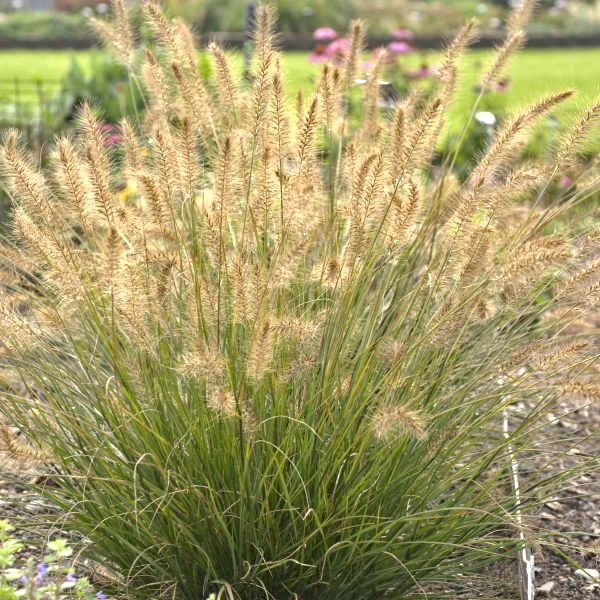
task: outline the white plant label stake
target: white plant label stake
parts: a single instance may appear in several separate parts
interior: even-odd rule
[[[522,543],[522,547],[519,553],[519,567],[521,578],[520,584],[522,600],[534,600],[535,595],[534,576],[534,556],[526,542],[522,524],[522,516],[520,506],[520,491],[518,473],[518,464],[516,460],[511,442],[508,441],[508,450],[510,459],[512,476],[512,485],[515,496],[516,508],[516,516],[519,533],[519,537]],[[503,433],[506,440],[509,440],[508,417],[508,412],[506,408],[503,409]]]

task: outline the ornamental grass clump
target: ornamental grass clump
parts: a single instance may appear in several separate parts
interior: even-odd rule
[[[12,131],[5,135],[0,156],[14,201],[14,232],[2,250],[2,366],[23,378],[26,393],[8,392],[4,411],[25,434],[30,447],[12,441],[11,453],[45,460],[56,486],[43,491],[62,514],[60,524],[89,540],[88,555],[113,574],[111,593],[125,592],[134,597],[197,599],[213,593],[241,598],[404,598],[443,594],[448,581],[468,595],[486,564],[515,555],[525,542],[543,541],[543,533],[521,523],[541,502],[557,496],[567,476],[536,442],[555,399],[568,388],[593,396],[592,347],[570,333],[569,322],[598,306],[598,261],[585,263],[585,252],[598,243],[598,229],[572,239],[567,231],[568,213],[592,188],[590,182],[556,203],[544,193],[559,171],[556,160],[525,165],[514,161],[531,124],[573,93],[559,90],[507,120],[462,186],[447,171],[434,178],[429,164],[456,86],[458,57],[475,32],[470,22],[448,48],[439,70],[439,92],[424,103],[411,96],[386,119],[376,110],[378,87],[366,85],[369,127],[349,123],[346,110],[364,34],[360,21],[350,25],[351,49],[342,68],[325,65],[313,98],[298,97],[291,111],[273,37],[273,13],[265,5],[257,10],[253,86],[239,81],[220,47],[211,46],[215,81],[201,80],[191,34],[181,22],[167,20],[154,3],[143,5],[156,42],[134,84],[144,88],[148,106],[141,122],[121,122],[121,144],[107,147],[99,118],[91,106],[83,106],[78,134],[57,139],[48,172],[40,173]],[[132,43],[125,10],[116,10],[117,26],[102,25],[123,64],[131,64]],[[516,501],[511,485],[514,459],[522,454],[531,465]],[[557,161],[569,160],[576,146],[571,135],[557,150]],[[578,125],[577,144],[592,127],[597,111]],[[501,67],[496,60],[485,80],[499,76]],[[510,409],[517,400],[524,407],[518,415]],[[559,218],[563,228],[547,235]]]

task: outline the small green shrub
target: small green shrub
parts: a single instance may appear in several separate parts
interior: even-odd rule
[[[140,90],[128,84],[129,74],[127,68],[115,60],[112,54],[104,52],[92,52],[90,59],[90,69],[87,73],[75,57],[71,59],[69,69],[62,82],[59,102],[64,114],[76,115],[74,108],[88,102],[96,106],[102,115],[104,120],[110,123],[117,123],[123,117],[134,117],[137,111],[142,112],[144,107],[143,99]]]
[[[341,69],[324,65],[313,99],[297,98],[295,113],[287,106],[269,9],[259,9],[255,37],[254,81],[251,87],[233,77],[224,52],[211,45],[214,78],[206,88],[187,27],[166,19],[155,4],[145,2],[146,17],[159,46],[138,71],[148,92],[148,109],[141,123],[122,122],[118,163],[93,110],[84,105],[78,137],[56,141],[49,176],[39,172],[20,147],[16,131],[7,133],[0,153],[15,204],[14,247],[8,244],[1,255],[8,284],[2,314],[3,367],[20,374],[29,393],[9,395],[4,410],[28,437],[30,448],[12,444],[9,450],[48,462],[58,487],[43,490],[71,528],[92,541],[86,553],[115,574],[116,590],[137,597],[201,598],[206,597],[337,599],[444,597],[449,587],[468,598],[487,564],[515,555],[528,541],[545,542],[543,531],[523,529],[521,517],[559,493],[569,474],[539,440],[555,398],[568,390],[593,396],[595,384],[584,377],[594,357],[581,338],[569,334],[568,321],[593,309],[598,297],[598,262],[582,262],[599,237],[596,231],[576,245],[565,225],[563,237],[542,235],[596,185],[582,180],[575,194],[555,199],[545,194],[600,114],[597,102],[559,143],[551,160],[524,165],[515,161],[535,121],[573,93],[569,90],[548,96],[504,122],[463,184],[429,164],[455,88],[458,58],[474,32],[469,22],[447,50],[439,68],[440,86],[422,106],[415,97],[395,106],[391,120],[381,119],[376,77],[363,85],[362,117],[353,125],[347,114],[364,32],[360,21],[351,24],[349,52]],[[118,0],[116,25],[97,24],[134,80],[134,46],[123,1]],[[521,41],[526,2],[514,16],[510,37],[481,80],[484,90],[499,77],[507,57]],[[511,487],[515,457],[532,465],[516,498]]]
[[[16,44],[22,44],[32,40],[45,40],[49,43],[56,43],[62,46],[88,44],[92,33],[87,19],[81,15],[55,12],[36,12],[28,11],[5,14],[0,22],[0,34],[5,46],[9,46],[11,41]]]

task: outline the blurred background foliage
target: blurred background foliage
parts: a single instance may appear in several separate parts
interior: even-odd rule
[[[277,0],[272,3],[277,7],[279,32],[308,33],[321,25],[343,30],[351,19],[359,17],[365,19],[372,34],[388,34],[390,23],[410,27],[416,34],[450,36],[468,17],[479,17],[483,31],[501,30],[511,4],[517,0],[327,0]],[[79,39],[83,35],[91,36],[82,19],[94,12],[102,13],[108,10],[108,3],[95,0],[45,0],[51,10],[43,12],[18,10],[14,7],[26,8],[31,0],[0,0],[0,40],[21,35]],[[183,17],[199,33],[222,31],[236,32],[244,29],[248,2],[241,0],[230,2],[219,0],[164,0],[163,4],[168,15]],[[578,32],[600,31],[600,2],[596,0],[540,0],[530,31],[543,32],[569,31]]]

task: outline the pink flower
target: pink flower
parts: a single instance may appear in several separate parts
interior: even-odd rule
[[[419,79],[427,77],[432,74],[432,69],[428,65],[424,64],[420,68],[413,70],[409,70],[405,72],[405,76],[409,79]]]
[[[389,51],[389,49],[380,47],[373,51],[372,55],[375,60],[380,57],[378,56],[383,53],[383,60],[382,58],[384,64],[392,65],[396,63],[396,58],[395,54]]]
[[[506,77],[497,81],[493,81],[491,85],[492,90],[498,92],[502,92],[507,90],[510,86],[510,79]]]
[[[312,63],[318,63],[323,62],[329,58],[327,52],[327,47],[323,44],[317,44],[314,51],[308,56],[308,61]]]
[[[414,38],[414,34],[409,30],[401,28],[397,28],[399,29],[395,29],[392,33],[392,36],[397,40],[401,40],[408,41],[413,39]]]
[[[112,134],[114,135],[109,135],[104,138],[104,142],[105,146],[110,146],[114,144],[118,143],[121,141],[121,137],[118,135],[116,135]]]
[[[396,61],[396,57],[385,48],[380,47],[375,49],[371,52],[372,59],[361,63],[361,69],[367,71],[371,70],[375,64],[375,63],[381,56],[383,64],[394,64]]]
[[[308,62],[313,63],[319,63],[323,62],[327,60],[327,56],[325,54],[314,52],[313,52],[308,55]]]
[[[387,49],[391,52],[395,54],[409,54],[414,50],[411,46],[406,43],[402,41],[394,41],[387,45]]]
[[[100,128],[103,138],[104,145],[108,147],[112,145],[121,141],[121,137],[118,133],[118,129],[113,125],[107,124],[101,124]]]
[[[337,33],[334,29],[327,27],[320,27],[315,30],[312,37],[316,40],[323,41],[332,40],[337,37]]]
[[[330,58],[333,64],[338,65],[343,64],[344,59],[349,49],[349,41],[345,38],[337,38],[328,44],[325,50],[325,53],[329,59]]]
[[[572,180],[567,176],[561,176],[559,183],[560,188],[564,190],[565,190],[569,189],[572,185]]]

